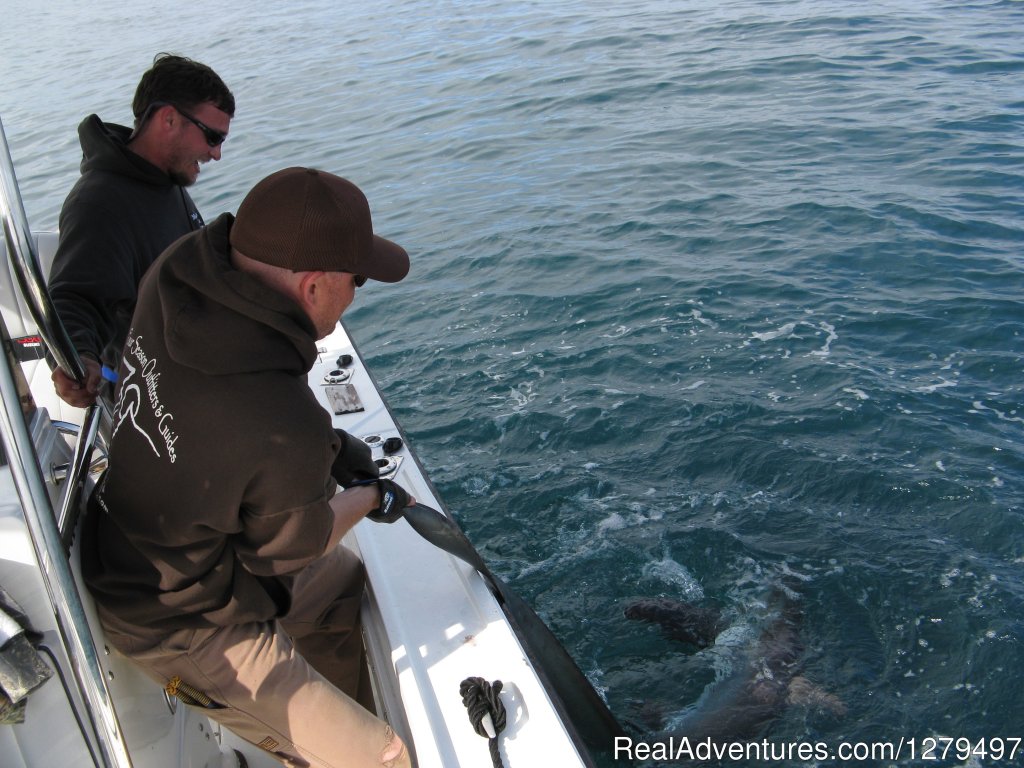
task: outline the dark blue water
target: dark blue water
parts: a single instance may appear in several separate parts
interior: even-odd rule
[[[917,741],[917,758],[861,760],[863,765],[1007,765],[1024,763],[950,748],[943,760],[920,759],[925,738],[1024,738],[1020,682],[1024,667],[1024,395],[1024,3],[882,2],[394,3],[387,6],[307,0],[258,13],[233,6],[130,13],[108,0],[85,6],[17,1],[5,24],[0,107],[34,227],[54,227],[61,200],[77,174],[76,123],[89,111],[126,123],[133,85],[156,51],[171,49],[214,65],[234,90],[240,107],[221,163],[206,167],[193,193],[207,217],[235,208],[254,181],[287,164],[317,165],[354,179],[369,195],[377,229],[408,246],[415,270],[402,285],[368,287],[347,319],[441,494],[492,566],[533,604],[638,736],[655,708],[671,722],[737,662],[733,644],[748,645],[771,612],[770,585],[788,584],[802,614],[802,676],[843,701],[847,714],[803,700],[784,707],[765,735],[772,743]],[[622,616],[629,601],[656,594],[723,606],[734,627],[715,648],[695,653]]]

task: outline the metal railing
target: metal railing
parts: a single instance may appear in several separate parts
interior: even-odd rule
[[[131,760],[104,675],[80,594],[65,551],[64,536],[50,500],[24,415],[9,356],[5,353],[0,368],[0,430],[37,559],[64,647],[69,657],[80,694],[87,707],[105,768],[131,768]],[[19,285],[40,333],[57,364],[73,378],[82,381],[86,372],[49,298],[32,241],[3,126],[0,121],[0,199],[6,243]],[[71,528],[85,481],[102,408],[96,404],[88,409],[75,449],[60,510],[62,524]],[[4,326],[1,335],[6,344],[8,336]]]

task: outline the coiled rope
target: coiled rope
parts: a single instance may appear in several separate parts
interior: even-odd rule
[[[498,736],[506,727],[506,711],[499,697],[503,684],[500,680],[490,683],[480,677],[469,677],[460,684],[460,692],[463,702],[467,709],[471,724],[478,735],[488,738],[488,742],[493,768],[503,768],[499,748]]]

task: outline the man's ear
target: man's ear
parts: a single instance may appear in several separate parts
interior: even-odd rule
[[[309,271],[302,273],[298,283],[298,296],[300,303],[304,309],[317,306],[322,294],[325,290],[322,279],[325,274],[323,271]]]
[[[147,125],[153,125],[161,135],[166,134],[173,126],[175,122],[179,120],[176,108],[169,104],[165,104],[157,108],[147,121]]]
[[[140,144],[156,147],[163,147],[169,136],[174,124],[178,117],[175,108],[169,104],[165,104],[156,108],[144,115],[145,121],[142,125],[136,128],[132,135],[132,139],[137,141],[141,139]],[[144,156],[151,162],[155,162],[151,156],[152,151],[148,151]],[[160,165],[159,161],[154,164]]]

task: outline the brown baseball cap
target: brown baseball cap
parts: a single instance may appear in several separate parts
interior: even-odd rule
[[[408,274],[409,260],[407,252],[395,243],[373,234],[369,205],[363,193],[350,181],[326,172],[307,168],[294,167],[277,171],[256,184],[241,203],[230,233],[231,245],[245,256],[272,265],[296,271],[344,271],[385,282],[398,282]]]

